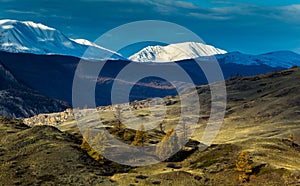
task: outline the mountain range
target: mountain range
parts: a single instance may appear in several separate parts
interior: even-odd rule
[[[293,66],[299,66],[300,62],[300,55],[290,51],[279,51],[258,55],[243,54],[239,52],[228,52],[222,49],[217,48],[213,46],[202,43],[188,42],[170,44],[166,46],[149,46],[139,51],[128,58],[128,59],[114,51],[105,48],[85,39],[75,39],[69,38],[64,34],[58,30],[44,25],[40,23],[36,23],[29,21],[6,20],[0,20],[0,51],[15,53],[27,53],[45,55],[58,55],[71,56],[81,58],[97,60],[105,60],[109,59],[114,60],[126,60],[138,62],[173,62],[201,58],[209,56],[215,56],[219,62],[228,63],[232,63],[249,66],[254,65],[265,65],[273,67],[289,68]],[[89,49],[87,53],[85,52]]]
[[[84,39],[72,39],[67,37],[62,33],[55,29],[38,23],[10,20],[0,20],[0,60],[5,69],[11,73],[14,78],[24,86],[50,98],[64,101],[70,104],[72,101],[72,86],[76,68],[84,54],[86,64],[93,68],[98,68],[98,64],[105,64],[96,82],[96,102],[98,106],[107,105],[111,105],[111,92],[114,82],[121,83],[122,86],[129,86],[134,85],[129,96],[129,101],[140,100],[146,99],[150,97],[164,97],[170,95],[177,95],[176,89],[168,82],[162,79],[153,77],[148,77],[143,79],[138,82],[133,82],[123,79],[117,79],[117,76],[122,69],[129,64],[140,71],[144,69],[163,69],[167,72],[172,72],[174,65],[179,65],[191,78],[196,85],[208,84],[205,74],[194,59],[199,59],[203,65],[207,66],[212,65],[211,61],[217,59],[221,68],[225,79],[238,75],[255,75],[285,69],[294,66],[300,66],[300,55],[290,51],[283,51],[275,52],[259,55],[249,55],[236,52],[228,52],[206,44],[189,42],[173,44],[166,46],[159,46],[147,47],[136,54],[127,59],[116,52],[104,48],[94,43]],[[173,80],[178,84],[183,85],[187,83],[179,76]],[[87,77],[79,77],[86,81],[95,81]],[[90,52],[86,56],[84,53],[88,48]],[[158,63],[163,61],[168,63]]]

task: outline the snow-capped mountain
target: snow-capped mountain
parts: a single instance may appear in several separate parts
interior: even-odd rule
[[[14,53],[27,53],[47,55],[57,55],[72,56],[81,58],[94,59],[98,60],[105,59],[127,60],[120,54],[102,47],[85,39],[72,39],[67,37],[60,31],[42,24],[28,21],[23,21],[9,20],[0,20],[0,51],[4,51]],[[215,56],[219,62],[227,64],[230,63],[247,66],[256,65],[266,65],[270,67],[274,67],[289,68],[293,66],[300,66],[300,55],[290,51],[282,51],[269,53],[258,55],[250,55],[237,52],[232,52],[228,53],[224,50],[219,49],[213,46],[201,43],[189,42],[185,42],[183,43],[178,43],[165,46],[149,46],[136,53],[129,58],[131,61],[142,62],[169,62],[185,60],[211,56]],[[87,54],[85,52],[89,49]]]
[[[228,53],[224,50],[220,49],[213,47],[215,46],[207,45],[202,43],[190,42],[183,42],[185,43],[180,43],[172,44],[165,46],[149,46],[143,49],[130,57],[129,58],[130,60],[138,62],[167,62],[178,61],[188,59],[194,59],[199,57],[216,55],[217,54],[223,54]]]
[[[207,45],[202,43],[188,42],[182,43],[172,44],[165,46],[149,46],[143,49],[130,57],[128,58],[132,61],[139,62],[173,62],[192,59],[201,58],[205,59],[209,56],[215,57],[220,63],[227,64],[235,64],[247,66],[253,66],[264,65],[275,68],[289,68],[293,66],[300,66],[300,55],[291,51],[282,51],[272,52],[264,54],[258,55],[251,55],[245,54],[238,52],[227,52],[223,50],[213,47],[215,46]]]
[[[226,64],[231,63],[243,65],[247,66],[256,65],[264,65],[276,68],[276,67],[289,68],[293,66],[300,66],[300,55],[291,51],[276,51],[278,52],[274,52],[258,55],[253,55],[243,54],[239,52],[233,52],[221,55],[216,55],[217,60],[221,63],[225,63]]]
[[[0,20],[0,50],[15,53],[30,53],[37,54],[50,55],[54,54],[78,57],[82,57],[84,55],[84,57],[90,59],[125,59],[118,54],[114,52],[82,39],[78,40],[73,40],[67,37],[60,31],[49,27],[42,24],[28,21],[4,20]],[[84,53],[89,47],[89,52],[85,56]]]

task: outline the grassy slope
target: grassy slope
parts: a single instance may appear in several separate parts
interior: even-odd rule
[[[107,173],[108,171],[105,167],[101,166],[86,154],[77,143],[77,140],[53,127],[45,126],[39,126],[30,128],[23,124],[3,118],[0,118],[0,142],[0,185],[58,185],[56,184],[64,185],[68,184],[77,185],[115,185],[115,183],[102,175]]]

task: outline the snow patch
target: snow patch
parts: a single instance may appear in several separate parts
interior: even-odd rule
[[[28,26],[35,28],[38,28],[44,30],[50,30],[54,31],[55,29],[44,25],[40,23],[36,23],[29,21],[24,21],[26,22],[21,22]]]
[[[4,25],[3,24],[2,29],[12,29],[14,27],[11,25]]]

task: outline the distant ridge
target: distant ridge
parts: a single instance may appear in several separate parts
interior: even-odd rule
[[[238,52],[232,52],[222,55],[216,55],[216,57],[220,63],[224,63],[227,64],[231,63],[249,66],[254,65],[266,65],[275,68],[279,67],[284,68],[290,68],[294,66],[300,66],[300,55],[294,52],[290,51],[275,51],[277,52],[273,52],[257,55],[251,55],[245,54]]]

